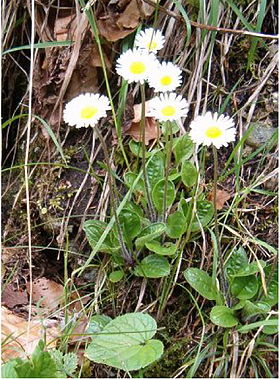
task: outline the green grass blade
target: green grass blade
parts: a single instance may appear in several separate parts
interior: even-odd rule
[[[57,47],[69,46],[74,42],[70,40],[65,40],[67,41],[52,41],[36,43],[34,45],[34,49],[40,48],[41,49]],[[22,50],[27,50],[31,48],[31,45],[24,45],[16,47],[4,51],[2,54],[3,55],[17,51]]]
[[[182,5],[178,0],[173,0],[173,1],[184,19],[186,26],[187,33],[186,40],[186,45],[188,45],[191,37],[191,24],[188,15],[186,11]]]
[[[270,320],[263,320],[245,325],[242,326],[238,328],[237,327],[237,331],[241,333],[246,333],[254,329],[258,328],[262,326],[277,326],[278,324],[278,319],[272,319]]]

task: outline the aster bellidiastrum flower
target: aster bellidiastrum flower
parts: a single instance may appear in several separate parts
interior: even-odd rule
[[[106,112],[111,109],[108,98],[104,95],[89,93],[79,95],[66,104],[63,115],[64,121],[70,125],[78,128],[91,126],[94,127],[101,118],[106,116]]]
[[[180,68],[171,62],[162,62],[161,64],[160,62],[156,71],[152,73],[148,79],[150,86],[154,88],[156,92],[174,91],[177,87],[181,85],[182,79],[182,72]]]
[[[139,82],[142,84],[156,68],[158,63],[154,55],[144,50],[138,49],[131,50],[130,49],[125,52],[118,58],[117,63],[116,69],[117,73],[130,83],[135,82]]]
[[[190,127],[190,136],[193,142],[207,146],[213,144],[216,148],[220,148],[222,146],[228,146],[228,143],[235,141],[236,132],[235,125],[233,119],[227,116],[221,115],[220,116],[216,113],[207,112],[205,115],[198,116],[191,122]]]
[[[165,40],[164,36],[162,35],[161,31],[153,29],[154,28],[147,28],[136,35],[134,45],[139,48],[147,50],[150,52],[156,53],[164,46]]]
[[[186,100],[182,96],[172,92],[170,93],[161,93],[159,96],[155,97],[151,100],[150,115],[154,117],[160,121],[174,121],[178,120],[183,117],[187,116],[188,110],[189,110],[189,106]]]

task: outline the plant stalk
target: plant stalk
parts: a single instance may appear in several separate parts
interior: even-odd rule
[[[167,141],[167,150],[165,166],[165,179],[164,188],[163,207],[163,222],[165,222],[167,217],[166,210],[167,212],[167,192],[168,178],[170,165],[171,161],[172,145],[172,124],[170,120],[166,121]]]
[[[145,85],[140,83],[141,101],[142,105],[141,110],[141,119],[140,124],[141,128],[142,150],[142,160],[143,174],[144,184],[146,195],[148,207],[148,210],[149,216],[152,222],[154,222],[156,218],[156,216],[153,205],[151,197],[150,188],[148,181],[146,167],[146,158],[145,137]]]
[[[123,256],[126,262],[129,266],[133,266],[134,262],[134,261],[124,242],[122,234],[122,232],[119,220],[117,213],[116,205],[117,201],[117,195],[115,180],[111,172],[110,164],[110,160],[106,144],[102,135],[97,125],[94,128],[99,139],[102,145],[102,146],[107,167],[108,167],[108,181],[110,192],[110,202],[114,217],[115,217],[115,221],[117,229],[118,238],[121,248]]]
[[[214,204],[214,226],[217,243],[217,247],[219,259],[219,263],[221,275],[220,274],[221,291],[223,294],[225,298],[226,302],[229,302],[228,296],[228,292],[227,281],[225,275],[224,265],[224,261],[221,249],[221,245],[219,235],[218,219],[217,212],[217,190],[218,168],[218,158],[217,149],[214,145],[213,147],[214,167],[214,194],[213,198]]]

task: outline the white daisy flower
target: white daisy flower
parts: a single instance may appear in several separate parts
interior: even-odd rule
[[[89,93],[85,93],[78,96],[67,103],[64,112],[63,117],[65,122],[72,126],[76,126],[78,128],[92,126],[96,125],[101,118],[106,116],[106,111],[111,109],[109,102],[109,99],[105,96],[98,94]]]
[[[156,71],[152,73],[148,79],[150,86],[154,88],[156,92],[160,92],[173,91],[179,86],[180,86],[182,81],[182,76],[181,78],[182,73],[181,69],[177,66],[170,62],[162,62],[158,67]]]
[[[164,46],[165,40],[164,36],[162,35],[161,31],[153,29],[154,28],[149,28],[144,30],[143,30],[139,33],[136,35],[134,43],[136,47],[147,50],[150,52],[156,53],[158,51]]]
[[[235,140],[236,132],[235,125],[233,119],[227,116],[221,115],[220,116],[216,113],[207,112],[205,115],[198,116],[191,122],[190,127],[191,129],[189,134],[193,142],[207,146],[213,144],[216,148],[220,148],[222,146],[228,146],[228,142],[232,142]]]
[[[138,82],[142,83],[149,77],[150,73],[154,71],[158,63],[154,55],[147,52],[146,50],[136,49],[132,50],[130,49],[125,52],[118,58],[117,63],[116,69],[117,73],[130,83],[134,82]]]
[[[166,121],[168,120],[173,121],[178,120],[182,117],[186,117],[189,109],[189,106],[187,102],[181,95],[177,95],[177,94],[173,92],[171,93],[163,93],[156,97],[152,99],[151,103],[150,114],[154,117],[160,121]]]

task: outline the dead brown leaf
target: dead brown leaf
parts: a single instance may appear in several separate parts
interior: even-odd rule
[[[56,40],[59,41],[64,41],[69,40],[76,41],[77,37],[76,30],[77,32],[77,21],[76,16],[72,14],[72,15],[67,16],[65,17],[61,17],[56,19],[54,25],[54,35],[56,36]],[[84,29],[85,31],[86,26],[86,24]]]
[[[117,21],[117,25],[121,28],[131,28],[133,29],[137,27],[139,23],[141,15],[137,2],[137,0],[132,0],[127,6]]]
[[[231,196],[227,191],[223,190],[217,190],[216,197],[216,204],[217,210],[219,210],[223,209],[225,202],[231,198]],[[212,191],[208,196],[208,200],[213,202],[214,198],[214,192]]]
[[[33,302],[40,302],[40,306],[44,308],[48,311],[52,311],[59,307],[63,302],[63,286],[49,279],[43,277],[38,279],[33,282],[32,291],[32,296]],[[27,287],[28,293],[30,290],[30,283],[28,283]]]
[[[117,24],[117,18],[110,15],[111,16],[106,16],[99,19],[97,22],[100,34],[107,40],[113,42],[117,41],[124,38],[128,35],[132,33],[135,29],[124,30],[126,29],[121,29]]]
[[[14,287],[12,284],[8,284],[5,288],[2,294],[2,303],[6,305],[8,308],[12,308],[17,305],[23,305],[28,303],[28,297],[26,292],[14,289]]]
[[[150,5],[149,4],[142,0],[141,5],[142,14],[146,17],[148,17],[152,15],[155,9],[155,7]],[[157,0],[150,0],[156,4]]]
[[[145,144],[148,145],[151,140],[158,139],[161,133],[158,127],[157,123],[154,118],[149,116],[150,112],[150,100],[145,102]],[[134,117],[132,121],[130,126],[125,130],[125,134],[130,136],[137,142],[141,142],[141,117],[142,103],[133,105]]]
[[[92,48],[92,53],[91,60],[90,62],[93,67],[102,67],[102,63],[101,58],[99,53],[98,48],[96,44],[94,44]],[[108,69],[110,69],[112,68],[112,64],[107,55],[106,55],[103,50],[104,61],[105,59],[105,64]]]
[[[55,326],[43,328],[40,320],[32,320],[29,324],[29,339],[27,334],[28,326],[28,321],[14,314],[5,307],[1,307],[1,339],[3,344],[2,347],[2,357],[4,361],[19,357],[25,357],[28,355],[32,354],[40,339],[45,338],[49,348],[54,348],[56,345],[56,340],[54,340],[59,334],[58,328]]]

